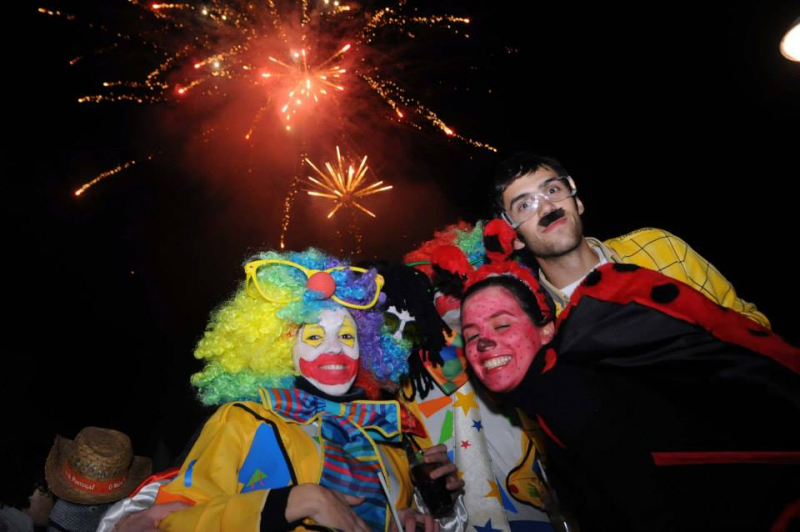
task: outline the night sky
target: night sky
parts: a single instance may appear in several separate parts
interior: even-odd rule
[[[437,3],[434,11],[470,16],[469,40],[440,31],[419,30],[414,39],[386,39],[382,61],[391,64],[409,92],[445,119],[460,134],[497,146],[499,153],[478,149],[427,128],[420,132],[390,119],[393,112],[378,99],[365,98],[346,126],[348,144],[369,154],[373,175],[394,185],[394,190],[364,202],[379,215],[375,222],[357,213],[363,237],[361,258],[382,257],[395,260],[448,223],[491,216],[489,179],[497,163],[515,150],[528,149],[559,158],[578,183],[587,234],[605,239],[650,225],[676,233],[723,272],[744,299],[755,302],[771,320],[776,331],[797,344],[800,340],[792,302],[800,297],[795,264],[800,108],[800,64],[787,61],[778,52],[779,39],[800,12],[796,2],[687,2],[619,4],[474,2]],[[100,82],[151,66],[147,57],[123,51],[92,54],[111,40],[101,32],[37,13],[37,7],[55,8],[136,31],[123,0],[23,2],[5,22],[18,26],[6,34],[6,130],[11,140],[4,145],[8,247],[5,367],[1,379],[7,416],[0,452],[13,472],[28,460],[42,460],[57,433],[71,438],[84,425],[113,427],[131,434],[137,454],[153,455],[158,447],[175,456],[203,417],[187,382],[199,365],[190,355],[210,313],[243,278],[241,264],[250,253],[278,246],[284,198],[294,171],[287,155],[299,153],[300,142],[266,126],[245,144],[240,133],[253,106],[242,100],[155,104],[77,104],[79,96],[97,93]],[[293,207],[286,246],[299,249],[313,245],[337,254],[354,248],[348,212],[326,220],[329,206],[299,192]],[[154,157],[105,181],[77,200],[72,194],[82,183],[119,162]],[[223,126],[208,144],[196,134],[209,123]],[[313,140],[319,151],[328,131],[321,125]],[[79,54],[89,58],[74,68],[68,61]]]

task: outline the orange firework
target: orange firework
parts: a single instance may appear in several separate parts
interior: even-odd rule
[[[463,29],[471,22],[468,18],[449,15],[421,15],[404,0],[373,11],[334,0],[321,0],[312,6],[307,0],[215,0],[207,2],[158,3],[141,0],[125,0],[128,8],[145,12],[138,15],[140,34],[127,34],[90,22],[89,27],[98,27],[117,37],[111,45],[97,52],[104,54],[133,47],[148,51],[153,60],[146,73],[136,75],[137,79],[109,80],[102,83],[103,91],[79,97],[79,103],[130,102],[145,104],[190,97],[220,97],[245,101],[260,94],[263,87],[267,87],[267,100],[274,102],[284,129],[291,129],[299,111],[332,92],[345,93],[342,77],[348,69],[348,98],[364,98],[366,88],[392,109],[390,116],[417,129],[425,122],[446,135],[480,148],[495,150],[491,145],[456,134],[453,128],[401,87],[390,62],[367,60],[372,56],[384,55],[376,39],[384,30],[415,40],[414,27],[442,27],[468,40],[469,36]],[[253,100],[254,118],[245,139],[251,140],[256,125],[263,117],[264,102]],[[61,17],[74,21],[81,18],[54,9],[40,8],[42,14]],[[354,55],[346,70],[341,60],[349,49]],[[344,113],[359,107],[346,101],[338,109]],[[85,61],[82,57],[74,59],[73,63]]]
[[[338,145],[336,151],[336,167],[329,162],[324,163],[327,173],[322,171],[307,158],[306,162],[320,175],[321,180],[311,176],[307,178],[315,189],[307,190],[308,195],[330,199],[334,202],[334,207],[327,217],[331,218],[341,207],[354,206],[372,217],[376,217],[375,214],[362,205],[358,201],[367,196],[387,191],[393,189],[391,185],[383,186],[383,180],[366,185],[366,174],[369,168],[366,164],[367,156],[363,157],[357,167],[351,161],[347,162],[342,158]]]
[[[344,87],[340,83],[340,78],[347,71],[337,65],[330,65],[352,47],[348,44],[318,65],[309,66],[306,49],[304,48],[291,54],[293,61],[290,65],[273,57],[269,57],[270,61],[282,67],[281,71],[277,73],[266,71],[261,74],[263,79],[280,78],[288,78],[292,87],[288,94],[288,99],[281,109],[286,121],[286,129],[290,130],[290,120],[301,108],[303,104],[307,105],[312,101],[317,104],[320,98],[328,94],[327,89],[343,91]]]

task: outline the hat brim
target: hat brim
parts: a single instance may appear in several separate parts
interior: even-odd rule
[[[70,502],[80,504],[98,504],[114,502],[126,497],[151,474],[152,462],[149,458],[134,456],[125,481],[123,485],[109,493],[90,493],[78,489],[68,482],[64,477],[62,470],[68,456],[74,445],[74,441],[57,435],[56,440],[48,455],[45,466],[45,475],[49,488],[56,496]]]

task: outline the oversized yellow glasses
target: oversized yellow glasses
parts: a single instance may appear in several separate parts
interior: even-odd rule
[[[254,287],[260,296],[267,301],[281,304],[299,300],[299,297],[295,298],[281,299],[268,295],[263,289],[257,278],[257,273],[260,268],[272,264],[293,267],[303,272],[307,279],[306,288],[323,293],[324,298],[330,298],[344,307],[362,310],[371,308],[376,304],[385,281],[381,275],[375,275],[375,292],[371,301],[366,304],[361,304],[345,301],[334,294],[337,285],[330,272],[341,270],[348,270],[359,273],[367,273],[367,269],[349,266],[339,266],[323,270],[313,270],[296,263],[280,259],[264,259],[249,262],[244,267],[246,275],[246,292],[253,297],[252,287]]]

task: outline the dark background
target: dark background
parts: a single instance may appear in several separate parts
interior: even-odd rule
[[[795,263],[800,97],[800,65],[783,59],[777,43],[800,11],[791,1],[629,3],[623,4],[566,2],[444,2],[436,11],[470,16],[469,41],[423,33],[398,52],[397,67],[409,90],[462,134],[497,146],[499,154],[481,150],[428,130],[421,132],[393,123],[369,135],[354,127],[353,142],[368,149],[376,174],[395,185],[394,191],[365,202],[380,215],[374,222],[358,214],[363,239],[361,256],[397,259],[447,223],[490,215],[488,178],[501,158],[523,148],[558,157],[575,178],[586,207],[586,234],[606,239],[645,226],[664,228],[683,238],[727,276],[742,297],[757,304],[771,319],[775,330],[794,342],[800,341],[793,305],[799,296]],[[36,13],[37,6],[80,12],[93,20],[112,20],[121,2],[45,2],[16,7],[6,20],[4,177],[6,212],[4,364],[0,379],[5,416],[1,450],[7,482],[28,464],[43,460],[56,433],[72,438],[83,425],[114,427],[132,435],[137,454],[175,456],[202,417],[187,380],[199,366],[191,354],[210,312],[242,279],[241,263],[252,251],[278,246],[283,201],[293,170],[256,146],[247,151],[220,137],[221,147],[210,164],[192,137],[193,115],[168,104],[141,106],[131,104],[79,105],[75,100],[139,59],[122,55],[96,57],[85,67],[69,67],[70,58],[92,52],[106,38],[79,25]],[[318,246],[337,254],[354,248],[355,239],[347,233],[349,214],[326,221],[327,208],[299,193],[287,237],[288,248]],[[153,153],[155,158],[104,182],[77,199],[71,194],[81,183],[118,163]],[[382,119],[392,113],[377,100],[364,113]]]

